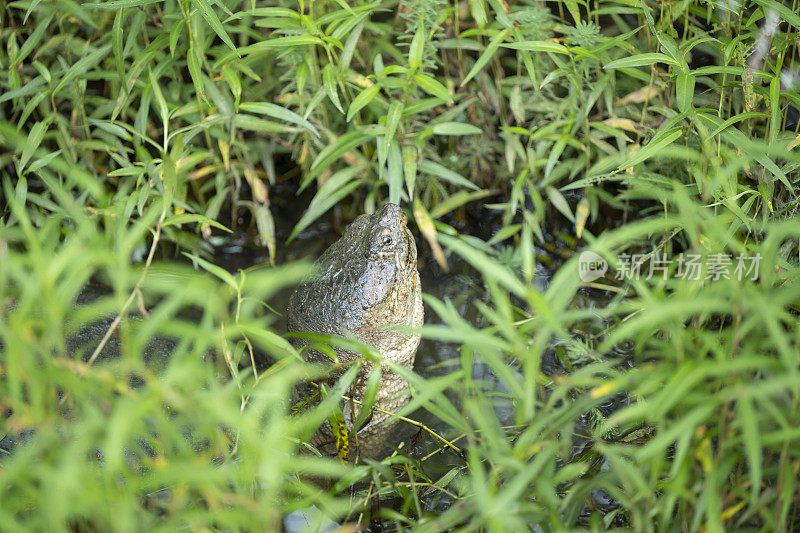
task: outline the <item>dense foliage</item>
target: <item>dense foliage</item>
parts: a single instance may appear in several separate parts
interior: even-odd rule
[[[541,530],[627,526],[643,531],[796,530],[800,525],[800,220],[800,136],[800,19],[797,0],[654,2],[650,0],[291,1],[177,0],[15,0],[0,6],[0,437],[0,530],[125,531],[157,529],[265,530],[280,526],[288,512],[315,507],[331,520],[385,528]],[[312,373],[276,326],[272,298],[308,273],[304,263],[282,260],[284,247],[326,220],[345,221],[388,200],[405,207],[429,269],[473,275],[480,289],[464,301],[427,295],[423,340],[456,346],[459,355],[428,376],[406,372],[414,397],[401,414],[423,431],[386,460],[355,465],[298,451],[315,427],[332,414],[356,374],[348,371],[317,408],[293,415],[289,401],[293,384]],[[215,263],[215,250],[231,240],[267,249],[265,264],[231,274]],[[579,253],[589,249],[611,265],[602,277],[581,282]],[[102,343],[75,349],[74,334],[99,323]],[[171,338],[168,356],[153,355],[152,342]],[[697,277],[684,275],[689,257],[702,259]],[[108,287],[99,297],[85,297],[88,284]],[[489,369],[492,380],[475,377],[478,363]],[[293,220],[293,231],[281,231],[280,218]]]

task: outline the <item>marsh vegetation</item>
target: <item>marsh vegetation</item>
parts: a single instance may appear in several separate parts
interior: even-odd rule
[[[798,1],[522,0],[306,0],[292,1],[180,0],[14,0],[0,6],[0,526],[5,531],[267,530],[281,527],[291,512],[316,508],[320,518],[371,530],[562,530],[628,527],[640,531],[797,530],[800,526],[800,135],[800,19]],[[357,216],[389,201],[404,207],[419,250],[426,319],[415,372],[403,371],[412,393],[388,458],[353,464],[299,450],[348,392],[356,371],[347,371],[317,407],[295,414],[290,401],[293,386],[322,372],[306,364],[284,335],[285,294],[309,272],[309,263]]]

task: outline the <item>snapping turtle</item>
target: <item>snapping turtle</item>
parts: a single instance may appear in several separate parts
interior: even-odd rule
[[[420,279],[417,270],[417,254],[414,238],[406,225],[407,219],[400,207],[394,204],[386,204],[371,215],[361,214],[346,229],[343,236],[326,250],[317,261],[315,275],[297,288],[290,298],[288,312],[288,330],[343,336],[351,333],[360,341],[377,349],[384,359],[412,368],[420,336],[388,330],[384,326],[397,325],[421,326],[423,321]],[[407,402],[407,382],[396,373],[382,365],[380,382],[371,416],[357,435],[358,450],[361,455],[376,456],[380,450],[394,419],[384,411],[394,412]],[[337,449],[331,425],[327,421],[309,441],[324,453],[336,453]],[[355,400],[362,400],[373,363],[365,360],[350,392]],[[349,434],[358,415],[359,403],[342,401],[341,406],[345,425]],[[317,390],[312,384],[300,384],[295,391],[295,401],[314,397]],[[303,356],[310,362],[332,364],[331,359],[317,350],[308,349]],[[334,348],[340,363],[348,363],[362,356],[344,349]],[[327,384],[332,385],[345,370],[330,372]],[[308,343],[306,339],[294,338],[295,345],[298,349]]]

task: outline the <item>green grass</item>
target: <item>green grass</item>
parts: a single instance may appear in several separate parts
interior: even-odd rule
[[[387,528],[521,530],[537,524],[546,531],[627,527],[640,531],[796,530],[800,525],[800,272],[799,19],[797,0],[738,3],[608,1],[331,1],[303,2],[19,0],[0,6],[0,438],[6,437],[0,455],[0,529],[11,531],[266,530],[278,527],[287,513],[314,505],[338,522],[381,523]],[[423,452],[408,444],[384,461],[355,465],[299,452],[302,442],[331,414],[355,374],[346,375],[321,406],[294,416],[289,401],[294,384],[321,370],[307,367],[279,330],[270,303],[309,270],[280,260],[287,244],[327,220],[349,219],[388,200],[405,207],[429,269],[452,269],[476,278],[488,296],[467,303],[480,320],[466,321],[452,301],[428,295],[424,339],[454,344],[460,357],[431,377],[405,372],[414,394],[401,416],[434,421],[442,439],[427,435]],[[756,279],[683,279],[674,260],[664,276],[617,279],[626,253],[654,258],[729,255],[761,258]],[[215,264],[214,248],[247,234],[266,252],[267,264],[232,274]],[[116,317],[117,357],[71,348],[70,338],[89,325]],[[585,249],[599,254],[612,265],[606,276],[584,285],[578,277],[578,256]],[[170,357],[148,356],[148,342],[165,337],[176,341]],[[109,287],[97,300],[77,300],[90,282]],[[476,363],[487,366],[496,382],[473,378]],[[539,265],[552,275],[545,287],[534,277]],[[297,223],[290,232],[279,227],[287,216]],[[474,216],[488,220],[480,238]],[[275,364],[256,364],[265,352]],[[542,362],[557,359],[562,373]]]

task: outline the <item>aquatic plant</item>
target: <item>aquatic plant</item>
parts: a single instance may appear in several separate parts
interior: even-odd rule
[[[469,0],[271,2],[123,0],[84,3],[20,0],[0,6],[0,510],[2,530],[273,529],[292,512],[317,507],[318,518],[398,529],[600,529],[623,526],[645,531],[796,530],[800,521],[800,470],[799,185],[798,4],[773,1],[700,3]],[[411,384],[412,400],[400,413],[407,432],[390,458],[355,465],[301,451],[302,443],[348,393],[357,368],[352,368],[315,408],[293,414],[289,400],[293,384],[322,372],[304,363],[278,327],[278,295],[309,271],[286,250],[321,239],[311,228],[336,227],[388,200],[406,208],[428,273],[463,281],[465,289],[427,297],[423,342],[456,355],[432,369],[398,370]],[[259,250],[264,262],[225,270],[221,254],[232,247]]]

